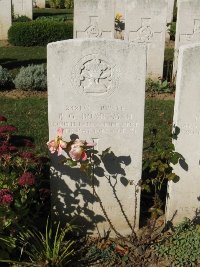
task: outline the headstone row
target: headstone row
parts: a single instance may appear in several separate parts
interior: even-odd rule
[[[102,151],[111,146],[112,152],[96,174],[98,179],[95,185],[105,211],[109,219],[117,231],[124,235],[132,233],[131,225],[139,226],[139,206],[140,192],[136,192],[136,186],[141,176],[144,110],[145,74],[146,55],[145,48],[138,45],[131,45],[128,41],[109,40],[103,39],[77,39],[48,44],[48,106],[50,139],[53,139],[58,127],[64,128],[64,139],[68,139],[73,136],[77,136],[81,139],[86,140],[90,139],[96,141],[98,150]],[[175,184],[171,182],[169,186],[166,214],[166,220],[175,223],[181,222],[186,217],[192,219],[199,213],[199,181],[200,147],[199,137],[200,133],[200,111],[199,107],[200,97],[199,85],[200,79],[198,72],[200,61],[200,44],[181,46],[179,57],[176,96],[173,125],[176,130],[177,136],[174,142],[176,151],[184,157],[174,168],[175,173],[180,177],[180,181]],[[64,167],[56,157],[52,155],[52,193],[53,211],[64,220],[70,213],[71,217],[76,215],[80,224],[89,225],[90,230],[96,233],[96,226],[101,234],[109,230],[110,226],[98,200],[94,198],[88,179],[75,170]]]
[[[155,78],[162,77],[164,56],[165,40],[167,17],[167,0],[151,0],[147,1],[135,0],[118,1],[112,0],[75,0],[74,13],[74,38],[88,38],[92,37],[101,38],[101,37],[108,38],[114,38],[114,18],[118,10],[124,12],[125,30],[124,39],[134,44],[147,45],[148,49],[147,54],[147,73],[149,77]]]

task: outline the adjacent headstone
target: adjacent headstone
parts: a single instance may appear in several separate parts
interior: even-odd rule
[[[167,18],[167,0],[126,0],[125,28],[125,39],[133,43],[138,43],[142,45],[147,45],[148,49],[147,54],[147,73],[150,78],[155,78],[162,77],[163,71],[164,54],[165,42],[165,37]]]
[[[12,23],[11,12],[11,0],[0,0],[0,40],[4,40],[8,39],[8,30],[10,27]]]
[[[45,8],[45,4],[46,0],[37,0],[35,1],[36,7],[41,8]]]
[[[119,40],[92,39],[80,39],[64,41],[48,44],[48,114],[50,139],[54,138],[58,127],[64,127],[64,140],[70,140],[70,136],[78,135],[80,139],[89,141],[94,140],[97,144],[96,149],[101,153],[110,147],[111,152],[103,156],[103,163],[94,171],[98,179],[93,182],[109,219],[117,230],[124,235],[131,233],[131,226],[135,223],[138,228],[140,192],[136,192],[135,187],[140,179],[141,175],[143,136],[144,104],[145,88],[146,56],[146,48],[136,45],[131,45],[127,42]],[[96,225],[101,234],[105,234],[110,228],[104,215],[90,185],[92,181],[80,174],[76,168],[72,169],[62,166],[59,159],[52,155],[52,173],[51,178],[53,211],[65,221],[70,214],[74,219],[78,218],[82,226],[90,225],[89,229],[95,234]]]
[[[175,224],[183,221],[184,217],[192,219],[198,214],[200,203],[200,134],[200,92],[199,88],[200,80],[199,70],[200,62],[200,44],[193,44],[180,47],[179,55],[177,79],[176,84],[176,93],[174,113],[174,125],[176,128],[177,137],[174,142],[176,151],[180,153],[185,159],[185,161],[181,160],[180,164],[174,166],[175,173],[180,177],[180,181],[177,183],[170,182],[169,185],[166,218],[168,222],[172,220]]]
[[[175,44],[175,54],[174,58],[173,75],[176,76],[177,68],[178,57],[179,47],[182,45],[190,44],[195,43],[199,43],[200,41],[200,4],[199,0],[178,0],[177,5],[178,10],[177,15],[176,31]]]
[[[31,20],[33,16],[33,1],[31,0],[12,0],[13,9],[14,13],[14,16],[26,16],[30,18]]]
[[[102,37],[108,39],[114,38],[114,0],[75,0],[74,3],[74,38],[100,38]]]
[[[173,21],[173,16],[174,8],[175,0],[168,0],[168,11],[167,18],[167,22],[170,23]]]

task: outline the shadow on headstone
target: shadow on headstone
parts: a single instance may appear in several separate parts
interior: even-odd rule
[[[109,213],[103,208],[102,214],[94,213],[92,205],[100,201],[104,207],[104,199],[99,200],[93,189],[94,186],[96,190],[100,185],[102,179],[106,179],[108,183],[108,187],[111,187],[113,195],[112,201],[117,201],[121,211],[120,217],[122,215],[130,228],[132,229],[132,226],[118,196],[116,186],[119,182],[125,186],[129,186],[129,181],[126,177],[125,167],[131,163],[131,159],[130,156],[121,156],[117,157],[112,151],[102,155],[94,155],[93,159],[96,164],[93,171],[94,174],[92,178],[89,177],[77,167],[72,168],[68,166],[63,165],[64,156],[57,157],[56,155],[52,155],[51,160],[52,164],[51,175],[51,188],[53,197],[52,204],[52,209],[53,215],[56,220],[61,220],[62,224],[70,223],[79,227],[81,236],[87,233],[92,233],[96,227],[98,223],[105,222],[109,217]],[[72,184],[72,180],[74,185],[73,189],[69,186],[67,181],[61,178],[63,176],[68,177],[70,186]],[[72,140],[75,136],[71,136]]]

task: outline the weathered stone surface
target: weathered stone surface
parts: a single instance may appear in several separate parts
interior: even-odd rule
[[[166,220],[171,220],[173,217],[173,222],[176,223],[181,222],[185,217],[192,218],[199,212],[200,202],[200,181],[199,177],[200,163],[200,94],[199,86],[200,82],[199,68],[200,64],[200,44],[188,45],[180,47],[179,56],[176,89],[176,93],[174,113],[174,119],[173,124],[177,127],[176,133],[180,132],[177,137],[177,140],[174,140],[176,151],[180,153],[185,159],[185,161],[181,161],[180,164],[174,166],[175,173],[180,177],[180,181],[177,183],[169,183],[169,188],[168,192],[169,196],[167,206]]]
[[[45,2],[47,1],[43,0],[35,0],[36,6],[36,7],[41,8],[45,8]]]
[[[126,0],[125,28],[125,39],[129,41],[134,43],[138,43],[142,45],[147,45],[147,73],[149,77],[154,78],[162,77],[163,71],[164,54],[165,42],[165,37],[167,17],[167,0]]]
[[[96,171],[97,180],[94,184],[107,214],[112,223],[121,234],[131,234],[131,227],[136,219],[136,226],[138,228],[140,191],[135,198],[135,187],[141,176],[143,136],[144,102],[145,88],[146,54],[145,48],[137,45],[132,45],[124,41],[118,40],[92,39],[77,39],[48,44],[48,101],[49,131],[50,139],[54,138],[58,127],[64,127],[64,139],[70,140],[70,135],[78,135],[81,140],[95,140],[100,153],[110,147],[112,152],[105,156],[100,168]],[[98,202],[95,198],[88,178],[84,177],[78,170],[63,167],[56,158],[52,155],[52,174],[51,181],[53,198],[52,202],[54,212],[64,220],[76,214],[80,224],[96,234],[96,224],[101,234],[110,229],[109,225],[106,221]]]
[[[175,55],[174,60],[173,75],[176,76],[177,68],[178,57],[179,47],[182,45],[196,43],[200,42],[200,4],[199,0],[178,0],[177,5],[178,10],[177,15],[176,33],[175,46]]]
[[[102,37],[108,39],[114,38],[114,0],[75,0],[74,3],[74,38],[100,38]]]
[[[11,0],[0,0],[0,40],[6,40],[8,37],[8,30],[10,27],[12,23],[11,16]]]
[[[169,23],[173,21],[173,14],[174,8],[175,0],[168,0],[168,5],[167,20],[168,24]]]
[[[29,17],[31,20],[33,16],[33,1],[31,0],[12,0],[12,3],[15,17],[16,16],[21,16],[23,15]]]

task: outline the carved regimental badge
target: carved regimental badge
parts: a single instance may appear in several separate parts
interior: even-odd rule
[[[91,54],[84,57],[73,67],[72,74],[72,83],[75,88],[79,93],[87,95],[89,97],[101,97],[110,95],[117,89],[119,80],[119,71],[116,65],[113,64],[103,56],[98,54]]]

